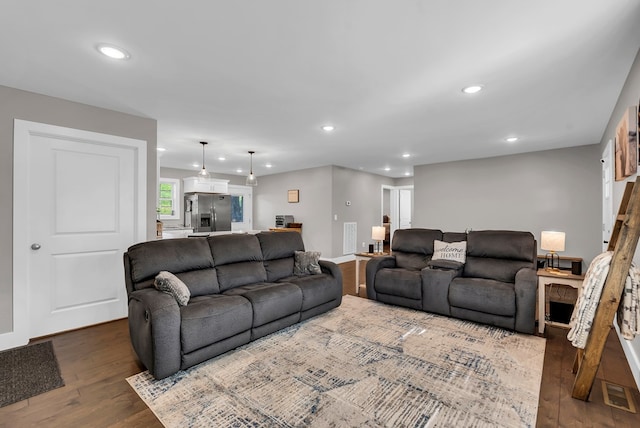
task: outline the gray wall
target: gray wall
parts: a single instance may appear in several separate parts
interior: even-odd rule
[[[438,228],[447,231],[455,231],[491,229],[523,230],[532,232],[539,243],[541,230],[557,230],[566,232],[566,243],[564,255],[584,258],[586,267],[601,250],[601,198],[600,155],[599,144],[586,146],[482,159],[419,166],[414,168],[414,227]]]
[[[274,226],[276,214],[292,214],[297,222],[303,223],[302,234],[306,249],[320,251],[325,258],[337,258],[343,256],[343,223],[348,222],[358,222],[357,250],[362,251],[371,243],[371,226],[381,225],[381,185],[395,185],[394,179],[336,166],[321,167],[259,177],[259,183],[254,192],[254,228],[263,230]],[[288,189],[300,189],[300,203],[287,203],[287,193]]]
[[[640,49],[629,74],[602,138],[599,148],[599,153],[603,152],[607,143],[611,138],[615,143],[615,130],[625,110],[632,106],[638,106],[640,97]],[[621,340],[628,361],[635,378],[636,383],[640,388],[640,337],[636,337],[633,341],[629,342],[625,340]],[[627,181],[636,181],[637,174],[628,178],[624,181],[614,182],[613,187],[613,213],[617,213],[624,190],[625,185]],[[634,258],[634,263],[640,267],[640,252],[637,247]]]
[[[253,193],[254,229],[265,230],[275,226],[275,215],[293,215],[296,222],[303,223],[302,235],[306,249],[312,251],[320,251],[323,257],[331,258],[331,223],[332,201],[331,197],[332,181],[332,167],[327,166],[284,173],[258,177],[258,184]],[[299,203],[287,203],[287,190],[299,189]]]
[[[12,320],[13,316],[12,299],[13,278],[12,274],[13,188],[13,120],[19,119],[96,132],[144,140],[148,142],[147,167],[148,190],[147,195],[148,218],[147,237],[155,237],[156,177],[156,146],[157,124],[155,120],[125,114],[2,86],[0,86],[0,194],[5,202],[0,207],[0,333],[13,331]]]
[[[371,227],[382,225],[381,199],[382,195],[381,191],[382,185],[394,185],[394,180],[391,178],[341,167],[333,166],[333,175],[332,198],[333,202],[332,221],[332,257],[339,257],[343,255],[344,222],[357,222],[357,252],[368,251],[368,245],[374,243],[371,238]],[[346,205],[346,201],[350,201],[350,206]]]

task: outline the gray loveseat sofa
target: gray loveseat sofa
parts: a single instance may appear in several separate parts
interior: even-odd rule
[[[296,251],[305,251],[301,235],[296,232],[261,232],[256,235],[233,234],[199,238],[172,239],[146,242],[131,246],[124,255],[125,279],[129,304],[129,327],[133,348],[143,364],[156,379],[163,378],[256,339],[339,306],[342,299],[342,275],[338,266],[332,262],[320,260],[321,273],[310,275],[294,275],[294,256]],[[186,306],[179,305],[173,295],[154,288],[154,280],[160,271],[168,271],[180,279],[189,289],[190,297]]]
[[[395,231],[392,242],[392,255],[373,258],[366,265],[367,297],[379,301],[505,328],[528,334],[534,333],[537,280],[536,270],[537,256],[537,244],[532,234],[528,232],[488,230],[465,233],[449,233],[431,229],[405,229]],[[449,242],[466,241],[466,262],[462,263],[448,260],[431,260],[434,253],[434,240]]]

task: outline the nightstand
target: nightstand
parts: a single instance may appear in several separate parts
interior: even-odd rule
[[[566,328],[568,328],[568,324],[552,321],[547,319],[546,308],[546,286],[551,284],[564,285],[572,287],[578,290],[578,295],[580,294],[584,277],[584,275],[575,275],[568,271],[562,271],[558,272],[548,271],[544,269],[538,269],[537,273],[538,279],[538,332],[543,335],[546,324]]]
[[[355,253],[355,259],[356,263],[355,264],[355,287],[356,295],[360,296],[359,295],[360,286],[363,285],[366,287],[366,284],[361,284],[360,279],[360,261],[367,261],[372,258],[377,257],[386,256],[390,253]]]

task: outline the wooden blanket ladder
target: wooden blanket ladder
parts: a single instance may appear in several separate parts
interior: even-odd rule
[[[575,360],[573,370],[576,374],[571,397],[587,401],[592,388],[601,359],[606,340],[622,297],[624,286],[640,236],[640,176],[634,182],[627,182],[607,250],[614,251],[609,270],[595,314],[592,326],[584,350],[578,349]]]

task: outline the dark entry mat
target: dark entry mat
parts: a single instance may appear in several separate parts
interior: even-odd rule
[[[63,386],[64,382],[61,376],[59,367],[51,341],[48,341],[0,352],[0,407],[8,405]]]

